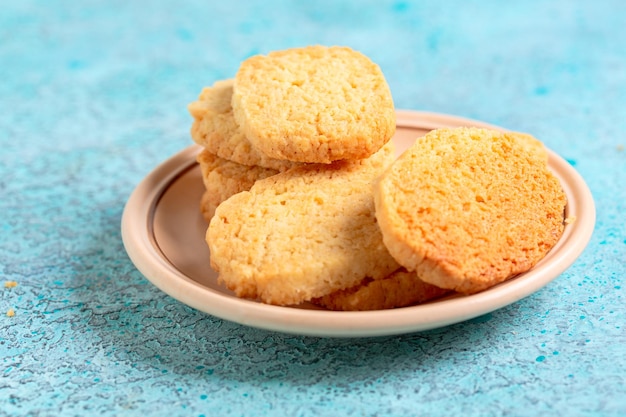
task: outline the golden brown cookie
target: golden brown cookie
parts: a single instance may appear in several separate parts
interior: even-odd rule
[[[310,46],[272,52],[267,55],[256,55],[244,61],[236,74],[232,102],[235,119],[251,143],[265,154],[277,159],[305,162],[328,163],[337,160],[366,158],[380,149],[395,133],[395,113],[391,93],[380,67],[363,54],[345,47]]]
[[[257,166],[282,171],[298,165],[298,163],[274,159],[264,154],[253,146],[246,137],[234,118],[231,103],[233,87],[233,80],[221,80],[203,89],[197,101],[188,104],[188,110],[194,118],[191,130],[191,136],[194,141],[216,156],[247,166]]]
[[[379,310],[403,307],[423,303],[440,297],[451,292],[421,281],[414,272],[408,272],[405,268],[401,268],[384,279],[376,280],[368,279],[354,287],[337,291],[317,299],[312,300],[313,303],[332,310],[349,311],[356,311]]]
[[[234,195],[219,205],[208,229],[206,236],[211,255],[211,265],[219,274],[219,280],[240,297],[256,298],[266,303],[281,305],[297,304],[360,283],[366,278],[377,279],[384,278],[399,267],[385,247],[375,218],[372,185],[373,181],[394,159],[393,148],[390,143],[369,159],[353,161],[342,161],[331,164],[310,164],[289,170],[256,182],[251,189]]]
[[[242,191],[249,190],[256,181],[277,174],[279,171],[272,169],[255,166],[248,166],[236,163],[219,157],[205,149],[197,155],[197,160],[201,168],[203,181],[206,191],[203,195],[201,202],[201,211],[205,220],[210,221],[218,205],[231,196]]]
[[[436,129],[418,140],[386,172],[375,185],[376,215],[387,247],[397,261],[425,281],[434,285],[464,293],[475,293],[530,269],[554,246],[562,234],[566,197],[557,178],[548,169],[545,149],[523,135],[476,128]]]

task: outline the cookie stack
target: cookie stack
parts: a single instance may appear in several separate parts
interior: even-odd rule
[[[191,131],[192,139],[204,148],[198,156],[206,189],[201,202],[202,213],[210,224],[207,233],[212,265],[219,273],[219,280],[241,297],[256,298],[267,303],[284,305],[302,303],[361,283],[367,279],[385,278],[400,267],[385,248],[374,214],[372,183],[395,158],[391,139],[395,131],[395,113],[391,94],[381,69],[364,55],[349,48],[312,46],[273,52],[265,56],[254,56],[244,61],[233,79],[219,81],[202,91],[198,99],[188,107],[194,121]]]
[[[219,273],[219,281],[240,297],[278,305],[295,305],[308,301],[335,310],[368,310],[401,307],[430,300],[452,291],[470,294],[490,287],[534,266],[562,235],[565,194],[547,167],[547,152],[541,143],[528,135],[470,128],[444,129],[430,132],[396,160],[391,139],[395,131],[395,113],[390,90],[379,67],[364,55],[348,48],[311,46],[251,57],[243,62],[233,79],[219,81],[202,91],[198,100],[188,106],[194,121],[191,131],[193,140],[204,147],[198,156],[206,189],[200,207],[209,225],[206,235],[213,269]]]

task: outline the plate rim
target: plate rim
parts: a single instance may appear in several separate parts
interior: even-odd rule
[[[532,270],[480,293],[418,305],[387,310],[363,311],[346,311],[312,310],[263,304],[255,301],[236,298],[204,286],[188,277],[167,261],[151,231],[153,218],[159,199],[177,178],[196,164],[195,157],[201,146],[193,144],[162,162],[141,181],[132,192],[124,208],[121,223],[122,240],[129,258],[146,279],[162,291],[179,301],[195,309],[219,318],[247,326],[284,333],[320,337],[365,337],[394,335],[428,330],[462,322],[499,309],[522,299],[537,291],[555,279],[571,266],[582,253],[589,242],[595,226],[595,205],[591,192],[581,175],[564,159],[548,148],[549,167],[560,179],[568,200],[568,210],[574,212],[578,218],[566,227],[563,235],[551,252],[551,262],[537,264]],[[505,131],[506,129],[480,121],[446,114],[408,110],[396,110],[398,127],[428,129],[464,125],[479,126]]]

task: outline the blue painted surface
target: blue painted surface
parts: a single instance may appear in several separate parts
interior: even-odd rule
[[[624,292],[626,260],[626,3],[619,1],[356,1],[352,2],[240,1],[217,2],[25,1],[3,2],[0,20],[0,277],[18,282],[17,288],[0,288],[0,415],[218,415],[357,416],[626,415],[626,314]],[[597,203],[597,227],[587,251],[560,278],[530,297],[479,319],[428,332],[375,339],[340,340],[290,336],[243,327],[199,313],[160,292],[141,276],[126,256],[118,229],[124,204],[136,184],[159,163],[190,144],[187,106],[205,85],[233,75],[241,61],[252,54],[315,43],[348,45],[367,54],[384,69],[398,108],[433,111],[474,118],[536,135],[573,165],[587,181]],[[3,315],[12,307],[15,317]]]

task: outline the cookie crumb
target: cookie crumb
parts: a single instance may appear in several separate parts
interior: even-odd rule
[[[564,223],[567,224],[571,224],[575,222],[576,220],[576,216],[568,216],[568,217],[564,219]]]
[[[15,281],[5,281],[4,286],[6,288],[13,288],[17,286],[17,282]]]
[[[12,309],[10,309],[6,312],[6,316],[9,317],[14,317],[15,315],[15,310],[11,308]]]
[[[616,146],[616,150],[619,152],[620,152],[624,151],[625,147],[623,144],[619,144]]]

